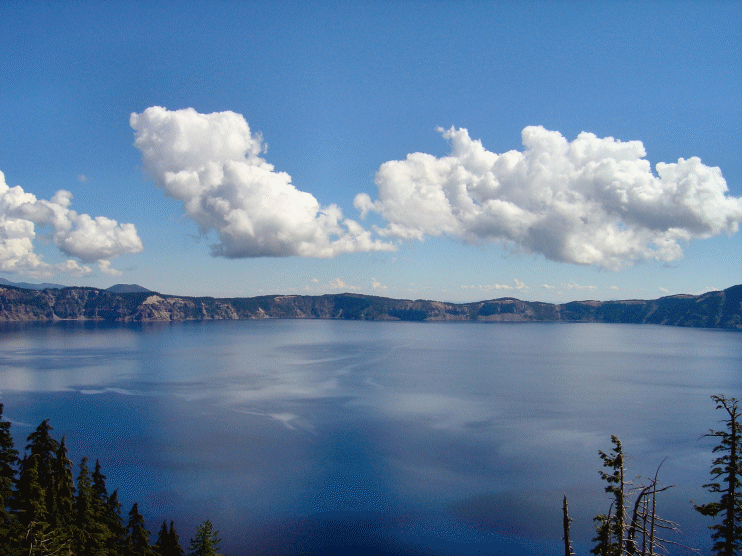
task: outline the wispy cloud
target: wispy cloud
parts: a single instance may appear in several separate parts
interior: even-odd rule
[[[233,112],[201,114],[191,108],[173,111],[160,107],[150,107],[140,114],[131,114],[130,123],[136,134],[135,145],[142,153],[144,167],[156,184],[164,189],[167,195],[182,202],[187,216],[194,220],[202,233],[217,232],[219,240],[212,248],[212,255],[229,258],[300,256],[317,257],[331,257],[345,253],[395,250],[393,243],[376,238],[356,221],[344,218],[341,209],[336,205],[321,206],[314,196],[295,187],[287,173],[278,172],[261,155],[266,150],[261,135],[252,133],[244,117]]]
[[[75,277],[81,277],[92,273],[93,271],[87,266],[78,264],[76,261],[70,259],[64,262],[54,266],[54,269],[60,272],[71,275]],[[110,267],[110,261],[105,261],[109,265]]]
[[[330,290],[346,291],[355,291],[360,289],[359,287],[348,284],[340,278],[336,278],[326,285]]]
[[[307,284],[302,288],[306,292],[344,292],[360,290],[360,287],[349,284],[340,278],[336,277],[328,282],[324,283],[315,278],[311,279],[309,284]]]
[[[119,270],[112,268],[110,261],[106,260],[99,260],[98,263],[99,271],[103,274],[110,276],[121,276],[123,273]]]
[[[374,278],[372,278],[371,286],[371,290],[374,291],[385,291],[389,288],[385,285],[384,285],[378,281]]]
[[[466,129],[439,130],[451,142],[452,154],[440,158],[424,153],[409,154],[405,160],[385,162],[375,174],[379,200],[373,201],[365,192],[356,196],[354,203],[363,215],[373,210],[388,222],[376,231],[388,237],[423,240],[427,236],[446,235],[467,243],[499,243],[516,250],[542,254],[552,260],[616,270],[649,259],[667,262],[682,257],[681,244],[692,239],[735,233],[742,218],[742,199],[727,195],[728,188],[719,168],[705,166],[695,157],[669,164],[658,162],[654,176],[641,141],[622,142],[611,137],[601,138],[585,131],[570,143],[558,132],[531,125],[522,131],[523,150],[497,154],[486,150],[480,141],[471,139]]]
[[[522,282],[516,279],[514,279],[515,285],[503,284],[472,285],[466,286],[462,286],[463,289],[475,289],[487,292],[501,290],[529,290],[530,288]]]
[[[594,291],[598,289],[597,286],[591,285],[580,285],[573,281],[568,283],[561,283],[561,287],[565,289],[583,291]]]

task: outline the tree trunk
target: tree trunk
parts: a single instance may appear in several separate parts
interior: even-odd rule
[[[565,556],[573,556],[573,553],[570,540],[570,521],[573,521],[569,518],[568,511],[568,506],[566,494],[565,493],[563,501],[563,522],[564,538]]]

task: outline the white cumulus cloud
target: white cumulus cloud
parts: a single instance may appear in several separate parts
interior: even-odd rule
[[[142,243],[133,224],[119,224],[114,220],[100,216],[94,218],[86,214],[80,214],[69,208],[73,195],[68,191],[60,190],[49,200],[38,199],[18,186],[10,187],[6,184],[4,174],[0,171],[0,271],[15,272],[37,276],[48,276],[55,272],[61,272],[79,276],[91,273],[91,269],[72,260],[55,265],[46,264],[35,252],[36,227],[48,226],[52,228],[51,240],[65,254],[76,258],[83,262],[106,261],[106,268],[110,268],[110,259],[126,254],[142,251]]]
[[[182,202],[187,215],[195,221],[202,233],[216,231],[219,240],[212,248],[212,255],[233,258],[270,256],[288,256],[331,257],[344,253],[370,251],[393,250],[394,244],[373,237],[371,232],[352,220],[344,218],[338,205],[321,206],[315,197],[294,187],[288,174],[276,171],[261,155],[265,149],[260,134],[252,134],[244,117],[233,112],[201,114],[191,108],[173,111],[160,107],[150,107],[140,114],[132,113],[129,124],[135,131],[135,145],[142,153],[144,167],[156,184],[164,189],[167,195]]]
[[[601,138],[585,131],[570,143],[560,133],[532,125],[522,131],[523,150],[497,154],[486,150],[478,140],[471,140],[466,129],[438,130],[451,142],[452,154],[439,158],[423,153],[409,154],[405,160],[385,162],[377,172],[378,201],[363,193],[356,196],[354,205],[363,215],[373,210],[388,222],[378,233],[387,237],[417,239],[444,234],[467,243],[499,243],[517,250],[541,254],[552,260],[616,270],[646,259],[668,261],[682,257],[682,242],[736,232],[742,217],[742,199],[729,196],[727,186],[719,168],[705,166],[699,158],[679,159],[677,163],[658,163],[653,174],[641,141],[622,142],[611,137]]]

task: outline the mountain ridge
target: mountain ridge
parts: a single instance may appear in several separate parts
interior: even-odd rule
[[[66,286],[60,284],[50,283],[40,283],[16,282],[12,282],[4,278],[0,277],[0,286],[5,285],[13,286],[24,289],[40,290],[49,289],[60,289],[66,287]]]
[[[556,304],[507,297],[460,304],[430,300],[407,300],[352,293],[316,295],[271,295],[243,298],[192,297],[163,294],[147,290],[124,293],[89,287],[67,287],[59,289],[33,290],[0,284],[0,322],[26,321],[49,322],[64,320],[135,322],[204,320],[236,320],[269,318],[410,321],[546,322],[588,322],[649,324],[742,330],[742,285],[698,295],[681,294],[650,300],[595,301],[587,300]]]

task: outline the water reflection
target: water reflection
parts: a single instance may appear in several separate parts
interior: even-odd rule
[[[664,482],[682,485],[666,495],[667,516],[684,524],[688,539],[706,536],[706,523],[693,514],[688,499],[703,499],[711,448],[696,439],[718,419],[708,397],[713,393],[738,394],[742,347],[738,334],[715,331],[612,325],[501,325],[303,321],[189,323],[168,325],[28,327],[0,332],[0,393],[16,435],[23,436],[48,416],[58,435],[66,434],[74,460],[86,455],[100,458],[113,489],[118,487],[125,504],[138,500],[152,528],[163,519],[175,519],[185,538],[200,520],[210,517],[222,532],[224,551],[231,554],[330,553],[352,549],[371,554],[465,554],[511,548],[521,554],[555,553],[561,536],[559,507],[563,491],[571,495],[577,548],[592,538],[592,515],[607,510],[598,476],[597,449],[607,449],[611,433],[622,437],[633,473],[650,474],[665,455]]]

